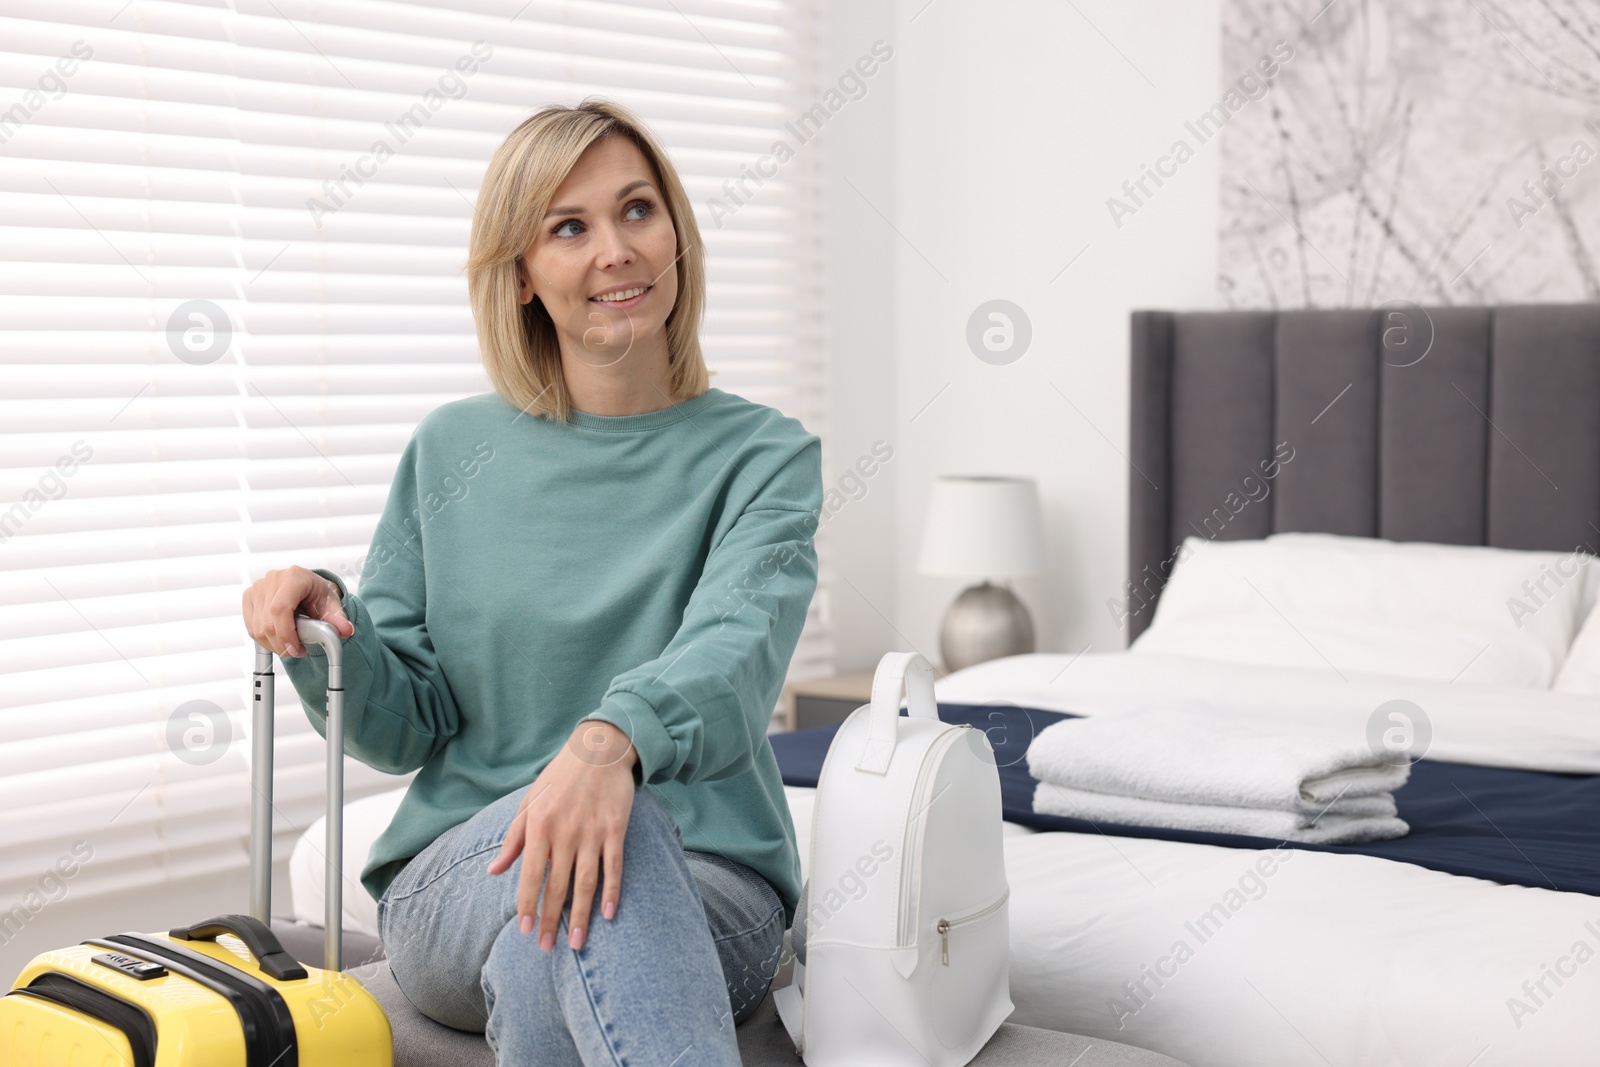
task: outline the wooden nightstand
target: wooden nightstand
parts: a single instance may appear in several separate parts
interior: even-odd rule
[[[780,729],[793,730],[829,725],[840,722],[858,707],[871,702],[871,691],[875,667],[826,677],[793,683],[785,688],[780,699],[778,721]],[[944,677],[944,673],[937,664],[933,666],[935,681]]]

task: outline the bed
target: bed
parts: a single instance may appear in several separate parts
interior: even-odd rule
[[[1575,942],[1600,948],[1600,896],[1466,876],[1338,849],[1292,849],[1255,879],[1258,860],[1283,854],[1264,841],[1255,848],[1167,840],[1136,829],[1106,825],[1084,832],[1043,832],[1007,821],[1005,856],[1011,896],[1011,993],[1016,1009],[1009,1021],[1149,1048],[1194,1065],[1564,1064],[1584,1062],[1600,1040],[1594,1007],[1600,971],[1571,961]],[[1238,678],[1237,666],[1181,657],[1090,652],[1081,656],[1042,654],[1012,657],[959,671],[935,685],[941,709],[967,704],[1107,714]],[[1331,687],[1315,670],[1256,668],[1247,694],[1230,706],[1262,725],[1282,716],[1298,694],[1315,693],[1304,728],[1362,726],[1372,707],[1396,694],[1432,708],[1435,731],[1450,755],[1498,763],[1495,734],[1484,727],[1485,692],[1451,706],[1448,683],[1402,683],[1372,675]],[[1512,691],[1531,721],[1529,735],[1506,759],[1532,762],[1552,743],[1563,744],[1563,765],[1600,773],[1600,718],[1594,697]],[[1563,961],[1575,973],[1536,1006],[1522,988]],[[804,857],[813,789],[786,784]],[[1205,919],[1236,890],[1242,894],[1221,921]],[[1510,1015],[1506,1001],[1515,995],[1533,1008],[1534,1014]],[[1172,949],[1185,941],[1193,956],[1179,963]],[[1126,986],[1144,979],[1146,992],[1135,999]],[[1146,976],[1157,970],[1169,975],[1158,985]],[[1530,866],[1525,882],[1543,877]]]
[[[1183,632],[1179,582],[1157,612],[1193,538],[1218,549],[1301,534],[1524,552],[1575,553],[1600,543],[1600,306],[1545,306],[1266,312],[1136,312],[1132,318],[1128,583],[1105,608],[1136,642],[1129,651],[1018,655],[957,671],[935,686],[939,704],[1080,715],[1111,714],[1200,693],[1256,730],[1329,736],[1368,730],[1375,707],[1400,698],[1426,710],[1432,733],[1424,760],[1467,783],[1452,823],[1415,816],[1415,836],[1434,853],[1290,847],[1106,825],[1073,830],[1005,822],[1005,858],[1011,889],[1011,1021],[1142,1047],[1200,1066],[1589,1063],[1600,1044],[1600,848],[1600,808],[1587,791],[1600,769],[1600,688],[1566,678],[1582,643],[1600,663],[1600,626],[1584,627],[1596,597],[1591,578],[1515,629],[1527,656],[1486,649],[1467,660],[1475,638],[1454,616],[1473,610],[1443,595],[1387,606],[1440,617],[1431,643],[1409,645],[1386,632],[1374,662],[1357,656],[1373,618],[1352,633],[1298,630],[1275,606],[1288,630],[1252,643],[1257,663],[1206,643],[1206,620]],[[1505,834],[1476,795],[1500,774],[1546,775],[1563,800],[1548,810],[1549,834],[1536,834],[1537,820]],[[812,798],[797,740],[774,737],[805,865]],[[385,826],[397,796],[352,804],[345,839],[358,867],[362,844]],[[313,864],[295,858],[295,911],[314,920],[321,914]],[[362,894],[346,894],[349,928],[371,930],[374,906]],[[1540,661],[1538,641],[1563,647]]]
[[[1196,313],[1135,312],[1131,325],[1128,582],[1117,605],[1132,639],[1150,627],[1183,540],[1240,541],[1299,531],[1408,542],[1561,552],[1600,544],[1600,306],[1584,305],[1423,308],[1397,303],[1371,309]],[[1106,1001],[1157,959],[1248,867],[1250,850],[1102,834],[1034,833],[1007,839],[1013,894],[1013,993],[1019,1021],[1111,1037],[1201,1064],[1508,1064],[1589,1062],[1600,1043],[1600,969],[1588,959],[1600,946],[1600,896],[1492,881],[1369,856],[1303,850],[1138,1011],[1116,1030]],[[1353,684],[1310,666],[1275,668],[1090,653],[1075,664],[1044,654],[981,665],[943,682],[938,700],[996,700],[1089,713],[1129,706],[1147,696],[1233,687],[1231,705],[1263,728],[1292,725],[1297,686],[1322,697],[1316,711],[1325,723],[1368,715],[1380,696],[1408,696],[1432,712],[1434,759],[1595,774],[1600,701],[1583,694],[1478,685],[1476,708],[1437,702],[1467,682],[1393,683],[1357,678]],[[1286,441],[1295,452],[1262,493],[1263,471]]]

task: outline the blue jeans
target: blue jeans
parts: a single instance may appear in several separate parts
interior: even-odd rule
[[[445,1026],[485,1034],[499,1065],[740,1065],[734,1027],[761,1005],[778,967],[785,920],[779,894],[757,871],[715,854],[684,850],[677,822],[652,791],[637,788],[623,844],[622,883],[614,920],[601,916],[597,894],[582,949],[568,947],[572,892],[570,884],[551,952],[538,946],[538,915],[531,935],[517,928],[517,892],[523,856],[499,876],[486,873],[528,788],[523,786],[446,832],[404,866],[378,902],[378,930],[398,986],[419,1011]]]

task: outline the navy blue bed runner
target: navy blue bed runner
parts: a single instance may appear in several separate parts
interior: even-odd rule
[[[1422,759],[1413,764],[1408,783],[1395,793],[1399,816],[1410,825],[1410,833],[1398,839],[1347,846],[1290,843],[1307,850],[1370,855],[1441,871],[1507,883],[1600,895],[1600,775],[1576,775],[1484,767]],[[1024,754],[1030,740],[1049,725],[1074,716],[1039,709],[946,703],[938,705],[941,720],[985,730],[997,757],[1004,819],[1038,829],[1161,839],[1250,848],[1273,848],[1280,842],[1251,836],[1118,825],[1035,813],[1031,802],[1037,782],[1028,772]],[[785,785],[815,787],[837,724],[769,736]]]

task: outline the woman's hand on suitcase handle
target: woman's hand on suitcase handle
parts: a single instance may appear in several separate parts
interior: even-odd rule
[[[582,722],[524,795],[497,856],[488,864],[487,873],[497,875],[509,869],[521,852],[517,910],[520,931],[530,934],[535,913],[539,913],[539,944],[545,952],[553,947],[569,884],[573,885],[568,946],[582,949],[589,926],[598,876],[603,863],[602,913],[608,920],[614,918],[620,894],[623,844],[636,792],[632,768],[638,757],[627,734],[610,722],[590,720]],[[544,886],[542,906],[539,899],[541,881]],[[550,873],[544,878],[547,859]]]
[[[342,610],[342,601],[336,584],[304,567],[292,566],[279,570],[271,570],[244,591],[242,606],[247,632],[261,646],[280,656],[302,656],[306,651],[299,643],[295,618],[297,613],[330,623],[343,639],[352,636],[354,628]]]

